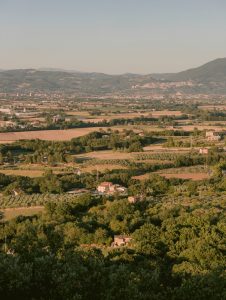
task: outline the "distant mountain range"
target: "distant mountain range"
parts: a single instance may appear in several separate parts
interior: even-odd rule
[[[226,80],[226,58],[221,58],[214,60],[203,65],[199,67],[190,69],[182,72],[176,73],[161,74],[157,74],[157,76],[153,76],[157,79],[166,79],[172,81],[183,81],[190,80],[199,82],[203,83],[214,82],[225,82]]]
[[[135,74],[109,75],[101,73],[85,73],[74,71],[69,71],[58,69],[49,69],[47,68],[35,70],[37,69],[0,70],[0,92],[55,92],[76,93],[79,95],[101,95],[112,94],[143,95],[153,93],[159,93],[170,94],[178,92],[189,94],[201,93],[210,94],[226,94],[226,58],[220,58],[196,68],[177,73],[155,74],[143,75]]]

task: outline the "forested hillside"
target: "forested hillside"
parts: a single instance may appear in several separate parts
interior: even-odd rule
[[[198,299],[225,299],[226,295],[225,272],[226,253],[225,249],[226,235],[225,211],[226,199],[217,195],[211,199],[187,198],[187,203],[164,198],[161,202],[155,203],[150,201],[132,205],[125,199],[111,201],[104,199],[93,198],[88,195],[82,196],[69,202],[47,204],[43,215],[31,217],[21,217],[0,225],[1,254],[0,267],[0,294],[3,299],[119,299],[168,299],[181,300]],[[128,235],[133,239],[126,247],[112,247],[113,236],[122,233]]]
[[[87,73],[66,71],[54,70],[37,70],[33,69],[0,71],[0,92],[46,92],[77,93],[80,95],[103,95],[111,93],[133,95],[145,95],[145,92],[150,91],[154,93],[164,92],[164,94],[170,94],[179,92],[191,94],[199,93],[212,94],[224,94],[226,91],[225,78],[226,80],[226,58],[212,61],[200,67],[177,73],[141,75],[135,74],[111,75],[100,73]],[[176,84],[181,81],[181,84]]]

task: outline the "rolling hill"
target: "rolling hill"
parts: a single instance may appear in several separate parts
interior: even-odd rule
[[[202,83],[217,82],[226,82],[226,58],[220,58],[213,61],[207,63],[199,67],[191,69],[181,72],[173,74],[162,74],[161,77],[171,81],[179,81],[190,80]]]
[[[137,94],[141,95],[149,93],[158,93],[171,94],[177,92],[195,94],[195,93],[216,94],[226,94],[226,58],[217,59],[199,67],[177,73],[141,75],[135,74],[109,75],[101,73],[85,73],[73,71],[67,71],[55,69],[44,69],[39,70],[33,69],[27,69],[0,71],[0,92],[53,92],[74,93],[80,95],[90,95],[123,94],[132,95]]]

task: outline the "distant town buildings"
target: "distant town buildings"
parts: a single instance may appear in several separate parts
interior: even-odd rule
[[[132,88],[133,89],[154,89],[167,90],[170,88],[176,88],[187,87],[200,86],[200,84],[190,81],[180,81],[176,82],[149,82],[149,83],[133,85]]]

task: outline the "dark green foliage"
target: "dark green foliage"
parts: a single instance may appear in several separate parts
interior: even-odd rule
[[[155,300],[204,299],[217,300],[225,299],[226,293],[225,277],[226,259],[226,244],[225,198],[218,199],[213,197],[211,201],[195,200],[191,201],[189,206],[175,203],[169,200],[156,203],[148,201],[132,205],[128,203],[126,199],[110,201],[85,195],[62,203],[52,202],[47,204],[43,215],[31,217],[19,217],[8,222],[0,222],[0,295],[5,299],[80,299],[115,300],[121,298],[139,300]],[[133,238],[127,247],[114,248],[110,247],[114,234],[128,234]]]
[[[191,86],[192,87],[186,86],[180,89],[179,88],[175,89],[175,92],[180,91],[190,93],[202,94],[201,93],[225,94],[226,63],[226,59],[222,58],[210,62],[200,67],[177,73],[141,75],[130,74],[118,75],[110,75],[99,73],[81,73],[61,71],[56,71],[24,70],[12,70],[0,72],[0,92],[11,92],[16,93],[17,91],[26,92],[32,92],[39,91],[45,93],[57,92],[58,93],[75,93],[86,96],[89,95],[100,95],[112,93],[131,93],[131,87],[135,85],[143,85],[151,82],[156,83],[160,82],[164,79],[167,81],[186,81],[191,80],[197,84],[202,83],[201,85]],[[163,92],[171,94],[173,89],[169,87],[169,88]],[[26,88],[21,88],[23,84]]]

